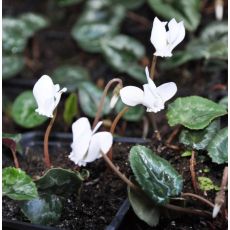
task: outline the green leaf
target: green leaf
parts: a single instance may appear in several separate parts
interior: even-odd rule
[[[201,130],[192,130],[186,129],[182,130],[182,131],[179,137],[179,142],[184,144],[185,145],[189,146],[193,149],[199,150],[204,149],[206,148],[208,144],[213,138],[220,127],[219,121],[218,120],[214,120],[213,122],[208,125],[205,129]]]
[[[127,1],[121,0],[108,0],[110,3],[114,5],[115,4],[119,4],[128,9],[135,9],[141,6],[145,1],[146,0],[125,0]]]
[[[222,98],[219,102],[219,104],[223,105],[227,110],[228,108],[228,96],[226,96]]]
[[[46,193],[59,195],[63,196],[67,196],[73,193],[79,193],[83,182],[85,178],[85,176],[78,172],[73,172],[73,171],[60,168],[53,168],[49,170],[42,177],[35,181],[36,184],[39,191],[43,191]]]
[[[59,82],[60,86],[65,87],[67,88],[69,92],[73,92],[77,90],[75,89],[78,89],[83,81],[88,81],[90,78],[88,71],[84,68],[79,66],[67,65],[63,65],[65,66],[61,66],[56,69],[55,70],[52,75],[52,78],[54,82]]]
[[[222,129],[221,129],[210,142],[207,147],[208,155],[211,157],[212,161],[218,164],[228,163],[228,129],[227,127]]]
[[[152,227],[157,225],[159,221],[160,213],[159,209],[148,197],[143,194],[140,194],[133,190],[128,187],[128,195],[130,203],[136,215],[142,220]]]
[[[48,20],[42,16],[37,14],[31,13],[25,13],[20,16],[20,18],[25,24],[25,28],[24,35],[28,38],[34,34],[37,31],[48,26],[49,24]]]
[[[213,184],[213,182],[210,178],[206,177],[198,177],[198,181],[200,189],[204,191],[208,191],[212,190],[216,189],[214,190],[219,190],[219,187]]]
[[[31,128],[35,127],[44,123],[47,119],[45,116],[42,116],[35,112],[36,107],[37,109],[37,104],[31,91],[25,91],[18,96],[14,102],[12,108],[12,117],[15,122],[19,125],[25,128]]]
[[[4,79],[8,79],[15,76],[16,74],[20,73],[23,69],[25,64],[24,59],[25,58],[21,55],[7,55],[3,54],[2,65],[2,78]]]
[[[3,169],[2,174],[2,193],[12,199],[17,200],[30,200],[36,198],[38,195],[36,186],[32,180],[25,172],[20,169],[17,169],[12,167],[8,167]]]
[[[75,116],[76,117],[78,113],[77,99],[77,95],[75,93],[71,93],[68,98],[67,98],[65,102],[65,106],[63,115],[65,123],[68,125],[70,125],[72,122]]]
[[[63,7],[68,6],[69,6],[80,3],[82,0],[58,0],[57,2],[59,6]]]
[[[73,27],[72,32],[73,37],[78,43],[80,47],[89,52],[101,52],[101,39],[107,37],[113,36],[119,32],[119,28],[120,24],[125,16],[125,11],[124,7],[117,5],[112,5],[105,1],[100,1],[90,0],[92,1],[87,1],[87,3],[84,11],[78,20]]]
[[[22,147],[20,143],[22,136],[21,134],[16,134],[2,133],[2,139],[8,139],[12,140],[15,144],[15,151],[20,152],[18,153],[22,153],[23,152]],[[4,145],[4,140],[3,143]]]
[[[202,97],[198,96],[190,96],[188,97],[180,97],[178,98],[173,102],[169,104],[167,112],[167,116],[169,125],[172,126],[179,124],[180,124],[190,129],[199,130],[197,129],[202,129],[209,125],[209,124],[212,120],[216,118],[224,115],[227,113],[224,107],[224,106],[218,104],[212,101]]]
[[[162,158],[158,156],[150,149],[144,146],[138,145],[131,148],[129,159],[132,170],[135,176],[136,180],[149,197],[157,204],[161,205],[169,202],[169,197],[178,195],[181,191],[183,182],[182,178],[175,169],[171,166],[169,162]]]
[[[57,222],[59,219],[61,215],[62,208],[62,204],[60,198],[57,196],[52,194],[50,195],[44,195],[38,198],[23,203],[21,207],[21,209],[24,214],[32,223],[37,224],[49,225]]]
[[[138,65],[138,61],[145,56],[145,49],[143,45],[137,40],[131,37],[124,35],[118,35],[111,38],[106,38],[102,40],[102,50],[105,57],[108,63],[117,70],[121,72],[124,72],[129,74],[133,77],[141,82],[145,82],[147,80],[146,79],[143,68],[139,67]]]
[[[159,15],[165,18],[170,20],[174,18],[178,21],[182,21],[183,19],[186,28],[191,31],[195,30],[198,26],[200,22],[201,17],[200,10],[200,0],[191,0],[187,1],[181,0],[148,0],[148,2],[151,8]]]
[[[86,115],[93,118],[95,117],[98,106],[103,93],[102,90],[95,86],[93,83],[89,82],[85,82],[81,84],[81,88],[79,90],[79,100],[81,108]],[[106,115],[110,113],[111,109],[109,105],[110,103],[110,99],[107,97],[106,97],[104,106],[103,107],[102,115]]]
[[[188,157],[192,156],[192,151],[191,150],[187,150],[181,154],[181,157],[187,157],[190,156]]]
[[[135,122],[139,121],[141,120],[143,116],[145,111],[143,107],[144,106],[133,106],[135,107],[130,107],[128,111],[124,114],[122,118],[128,121]],[[125,106],[121,100],[122,99],[119,99],[115,107],[116,114],[117,113],[119,113]]]

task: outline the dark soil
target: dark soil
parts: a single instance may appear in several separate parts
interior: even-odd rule
[[[91,173],[89,179],[83,184],[80,202],[75,195],[69,197],[64,205],[64,209],[59,223],[53,226],[62,229],[93,229],[103,230],[109,224],[127,195],[126,186],[106,165],[102,158],[84,167]],[[196,216],[173,212],[162,216],[158,227],[151,228],[137,218],[130,208],[120,230],[131,229],[182,229],[186,230],[193,229],[226,229],[226,225],[221,217],[214,220],[210,218],[203,218]],[[183,192],[194,192],[191,181],[191,175],[189,169],[189,158],[180,156],[183,149],[176,151],[166,147],[156,140],[147,145],[162,157],[169,161],[183,177],[184,183]],[[196,176],[206,176],[211,178],[216,185],[220,185],[223,170],[223,166],[218,166],[212,163],[205,153],[196,156]],[[39,147],[35,149],[29,149],[26,154],[26,158],[20,161],[21,168],[34,177],[42,175],[45,170],[42,158],[40,154],[43,148]],[[115,143],[113,149],[113,160],[120,170],[128,176],[131,175],[128,159],[128,154],[132,145],[121,143]],[[61,167],[76,170],[74,164],[68,159],[69,149],[63,148],[51,148],[51,159],[54,167]],[[12,220],[27,221],[26,217],[22,214],[16,202],[4,197],[3,200],[3,218]],[[196,200],[188,199],[186,203],[188,207],[209,211],[211,212],[210,208]],[[211,191],[206,194],[199,189],[199,194],[205,197],[213,203],[215,196],[215,191]],[[3,167],[12,165],[10,157],[4,156],[3,163]],[[209,173],[205,173],[204,168],[210,168],[213,170]]]

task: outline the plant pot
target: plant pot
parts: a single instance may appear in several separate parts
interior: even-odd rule
[[[21,143],[24,153],[30,148],[36,148],[34,149],[40,148],[42,151],[44,134],[43,132],[29,132],[22,135]],[[29,229],[42,230],[62,229],[64,228],[53,227],[34,224],[29,223],[20,221],[14,221],[3,218],[3,225],[4,229],[15,230],[19,230],[23,229],[24,230]],[[72,133],[52,133],[50,137],[49,146],[51,153],[52,148],[63,147],[70,149],[70,145],[72,141]],[[122,222],[124,217],[129,209],[129,200],[124,198],[125,202],[117,209],[118,211],[112,221],[108,226],[107,224],[106,230],[114,230],[118,229]],[[151,141],[147,139],[146,140],[139,138],[114,138],[114,143],[119,142],[133,144],[145,144]],[[124,191],[126,194],[126,187],[124,183]],[[119,178],[115,178],[122,183]],[[113,176],[117,177],[116,175]],[[24,157],[26,156],[21,156]],[[97,228],[100,229],[102,228]],[[119,207],[119,203],[118,206]]]

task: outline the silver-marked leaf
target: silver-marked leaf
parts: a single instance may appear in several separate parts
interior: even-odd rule
[[[179,142],[184,144],[185,145],[189,146],[193,149],[199,150],[203,149],[207,148],[206,147],[213,138],[219,129],[220,127],[219,120],[214,120],[213,122],[208,125],[205,129],[201,130],[195,130],[183,129],[179,137]]]
[[[131,76],[140,81],[143,83],[145,80],[144,68],[140,68],[138,64],[139,60],[144,57],[145,53],[145,49],[143,45],[137,40],[131,37],[124,35],[118,35],[111,38],[103,39],[101,43],[102,43],[102,50],[105,57],[108,63],[118,71],[127,73]]]
[[[13,120],[19,125],[25,128],[31,128],[35,127],[44,123],[47,119],[45,116],[42,116],[35,112],[36,107],[37,109],[37,104],[34,98],[32,91],[25,91],[18,96],[14,102],[12,108],[12,112],[11,110]]]
[[[151,199],[157,204],[161,205],[169,202],[170,197],[176,196],[181,192],[182,188],[183,181],[181,175],[179,175],[177,171],[171,166],[169,162],[162,158],[158,156],[150,149],[144,146],[138,145],[131,148],[129,159],[132,170],[134,174],[136,180],[141,187],[149,197]]]
[[[25,202],[21,205],[21,209],[24,214],[31,222],[35,224],[39,224],[48,225],[56,223],[59,219],[61,215],[62,208],[62,204],[60,198],[57,196],[53,194],[49,195],[47,194],[39,197],[30,201]]]
[[[180,97],[178,98],[173,102],[169,104],[167,112],[167,116],[169,125],[172,126],[179,124],[180,124],[190,129],[196,130],[206,128],[204,127],[208,126],[211,121],[216,118],[225,115],[227,112],[225,108],[225,107],[210,100],[199,96],[191,96],[187,97]]]
[[[136,215],[142,220],[152,227],[157,225],[159,221],[160,213],[159,208],[155,205],[154,205],[153,201],[143,194],[140,194],[133,190],[128,187],[128,195],[130,203]]]
[[[53,81],[59,83],[61,87],[66,87],[68,90],[68,92],[73,92],[77,90],[80,86],[83,81],[88,81],[90,78],[88,71],[84,68],[80,66],[66,65],[64,65],[59,67],[53,72],[52,77]]]
[[[159,15],[165,18],[170,20],[174,18],[178,21],[183,21],[187,29],[192,31],[196,29],[200,22],[201,17],[200,10],[200,0],[191,0],[187,1],[181,0],[148,0],[148,2],[151,8]]]
[[[211,157],[212,161],[218,164],[228,163],[228,129],[227,127],[220,130],[209,144],[207,147],[208,155]]]
[[[2,174],[2,194],[5,195],[14,200],[30,200],[35,198],[38,197],[37,189],[35,184],[32,180],[32,178],[25,173],[25,172],[20,169],[17,169],[12,167],[8,167],[3,169]]]
[[[16,74],[20,73],[23,69],[25,64],[23,56],[18,54],[19,55],[9,55],[3,54],[2,61],[2,78],[4,79],[8,79],[15,76]]]
[[[145,110],[142,105],[141,107],[140,105],[138,106],[130,107],[128,111],[124,114],[122,118],[128,121],[136,122],[141,120],[144,114]],[[126,106],[122,103],[121,99],[119,99],[115,107],[116,114],[117,113],[118,113]]]
[[[59,168],[53,168],[49,170],[42,177],[35,181],[36,184],[39,191],[42,191],[46,193],[59,195],[66,196],[70,195],[74,192],[79,194],[82,183],[84,181],[85,177],[84,177],[78,172],[74,172],[70,170]]]
[[[81,88],[79,90],[79,100],[81,108],[86,115],[93,118],[94,117],[95,117],[98,106],[103,93],[101,89],[100,89],[90,82],[84,82],[81,84]],[[103,110],[102,114],[104,114],[105,115],[110,113],[111,109],[109,105],[110,103],[110,99],[107,97],[106,96],[104,107],[103,105]]]

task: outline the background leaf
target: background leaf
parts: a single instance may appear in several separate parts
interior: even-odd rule
[[[190,129],[192,129],[196,130],[205,128],[212,120],[218,117],[225,115],[227,112],[223,106],[205,98],[198,96],[191,96],[187,97],[181,97],[177,98],[174,102],[170,103],[167,110],[167,117],[169,125],[172,126],[179,124],[180,124]]]
[[[179,142],[184,144],[185,145],[189,146],[193,149],[199,150],[204,149],[206,148],[208,144],[213,138],[219,129],[220,127],[219,120],[214,120],[213,122],[208,125],[205,129],[201,130],[195,130],[183,129],[179,137]]]
[[[191,0],[187,1],[181,0],[148,0],[150,7],[158,14],[156,15],[160,15],[165,18],[170,20],[174,18],[178,21],[182,21],[183,19],[186,28],[191,31],[195,30],[198,26],[200,22],[201,17],[200,12],[200,0]]]
[[[80,3],[81,2],[83,1],[81,0],[57,0],[58,5],[62,7],[69,6]]]
[[[65,65],[57,68],[52,74],[52,78],[54,82],[58,82],[59,83],[61,87],[65,87],[67,88],[69,92],[73,92],[80,87],[81,83],[85,81],[88,81],[90,78],[88,71],[84,68],[80,66]]]
[[[182,178],[175,169],[171,166],[169,162],[162,158],[158,156],[150,149],[144,146],[138,145],[131,148],[129,158],[130,164],[136,180],[141,187],[150,198],[157,204],[164,204],[169,202],[169,197],[178,195],[181,191],[183,182]]]
[[[30,200],[35,198],[38,196],[37,189],[35,184],[32,180],[25,172],[20,169],[17,169],[12,167],[8,167],[3,169],[2,174],[2,193],[12,199],[17,200]]]
[[[8,139],[12,140],[15,144],[12,145],[15,145],[15,151],[20,152],[18,153],[22,153],[23,149],[22,151],[22,145],[21,147],[20,141],[22,137],[22,135],[20,134],[16,134],[2,133],[3,145],[4,143],[4,139]]]
[[[58,196],[51,194],[53,195],[44,195],[30,201],[24,202],[21,207],[21,209],[24,214],[32,223],[37,224],[49,225],[54,223],[58,221],[61,215],[62,208],[62,204],[60,199]]]
[[[35,112],[36,107],[37,109],[37,104],[34,98],[32,91],[25,91],[18,96],[14,102],[12,108],[12,117],[15,122],[19,125],[25,128],[32,128],[42,124],[43,123],[48,119],[44,116],[42,116]]]
[[[221,129],[215,136],[211,142],[209,143],[207,147],[208,155],[212,158],[212,162],[219,164],[227,163],[228,161],[228,127]]]
[[[103,93],[104,92],[92,83],[90,82],[85,82],[81,84],[81,88],[79,90],[79,100],[81,108],[86,115],[90,117],[94,118]],[[110,103],[110,99],[107,97],[106,96],[105,103],[105,104],[103,108],[102,115],[105,115],[110,113],[111,109],[109,105]]]

